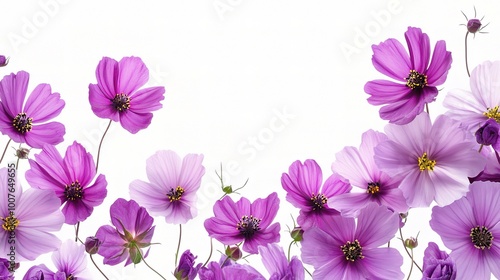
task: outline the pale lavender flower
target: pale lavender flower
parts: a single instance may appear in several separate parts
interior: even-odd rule
[[[449,256],[446,252],[440,250],[437,244],[433,242],[429,242],[428,246],[424,252],[423,265],[423,275],[422,280],[456,280],[456,267],[455,263]]]
[[[270,276],[269,280],[301,280],[305,279],[305,275],[304,268],[301,261],[295,255],[289,263],[282,247],[275,243],[271,243],[266,246],[259,246],[259,254],[261,255],[263,263],[265,267],[271,276]]]
[[[211,262],[205,267],[200,268],[199,272],[198,272],[200,280],[227,280],[231,279],[244,280],[266,280],[256,269],[249,265],[245,264],[240,264],[227,260],[222,264],[222,267],[220,263],[213,261]]]

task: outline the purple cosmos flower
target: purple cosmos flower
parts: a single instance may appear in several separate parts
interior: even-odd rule
[[[96,70],[97,84],[89,84],[89,100],[93,111],[99,118],[107,118],[120,123],[122,127],[134,134],[140,130],[148,127],[151,122],[153,115],[151,112],[162,108],[161,102],[164,98],[165,87],[152,87],[140,89],[149,80],[149,72],[142,60],[138,57],[124,57],[118,62],[112,58],[104,57],[99,63]]]
[[[381,133],[370,130],[362,134],[362,142],[359,150],[353,147],[346,147],[340,152],[336,154],[336,160],[332,165],[332,170],[348,180],[353,185],[362,191],[341,194],[332,198],[329,202],[329,206],[342,212],[342,215],[347,216],[356,217],[360,210],[371,202],[375,202],[384,205],[398,213],[402,213],[407,212],[408,206],[402,192],[398,187],[403,178],[396,176],[390,176],[380,170],[374,160],[374,147],[383,141],[387,140],[387,136]]]
[[[59,200],[53,191],[30,188],[23,192],[17,180],[15,185],[6,187],[0,193],[0,256],[9,256],[13,254],[11,250],[12,240],[15,240],[15,261],[35,260],[39,255],[56,250],[60,245],[60,240],[52,233],[60,230],[64,222],[64,216],[59,209],[60,205]],[[8,176],[6,167],[0,170],[0,182],[8,182]]]
[[[424,253],[423,264],[423,280],[456,280],[456,267],[455,263],[449,256],[446,252],[440,250],[437,244],[433,242],[429,242],[428,246]]]
[[[104,264],[115,265],[120,263],[126,260],[125,266],[132,263],[137,264],[148,255],[142,252],[142,248],[151,246],[151,240],[154,232],[153,219],[148,213],[144,207],[140,207],[134,200],[127,201],[119,197],[111,206],[110,211],[111,221],[113,226],[107,225],[101,226],[95,235],[102,243],[97,253],[104,257]],[[139,248],[140,252],[137,250]]]
[[[500,197],[500,184],[491,182],[475,182],[470,185],[470,190],[466,196],[445,207],[433,206],[430,225],[433,230],[439,234],[445,246],[451,250],[450,256],[455,261],[457,270],[457,279],[490,279],[491,274],[500,279],[500,202],[497,198]]]
[[[271,224],[276,215],[279,208],[279,198],[275,192],[264,199],[258,199],[251,203],[247,198],[243,197],[235,203],[228,195],[222,199],[216,202],[213,209],[215,216],[204,221],[204,225],[210,237],[214,238],[226,245],[232,245],[244,241],[243,246],[243,250],[252,254],[258,253],[258,246],[270,243],[278,242],[280,238],[279,232],[280,228],[280,223]]]
[[[159,151],[147,160],[146,167],[147,176],[150,182],[146,182],[138,180],[133,181],[130,185],[130,196],[149,211],[153,215],[157,215],[164,216],[167,223],[179,224],[183,224],[197,215],[196,202],[196,192],[199,188],[201,184],[201,179],[205,172],[205,168],[202,165],[203,155],[189,154],[182,159],[173,151]]]
[[[303,262],[314,266],[313,279],[402,279],[404,275],[401,270],[403,259],[399,252],[395,248],[379,247],[390,241],[394,236],[399,227],[399,215],[389,210],[386,206],[370,203],[367,207],[361,210],[356,225],[355,218],[339,216],[328,216],[322,217],[324,222],[315,227],[305,231],[301,249]]]
[[[42,148],[44,144],[48,144],[55,145],[62,142],[65,131],[64,125],[57,122],[46,122],[59,115],[66,103],[61,99],[59,93],[52,93],[50,85],[46,84],[39,84],[32,92],[24,105],[29,79],[29,73],[21,71],[16,74],[11,74],[4,77],[0,83],[0,133],[7,135],[16,143],[25,143],[29,146],[35,148]]]
[[[374,67],[380,72],[397,81],[379,80],[374,80],[367,83],[364,88],[365,92],[369,94],[368,102],[373,105],[380,105],[387,104],[380,109],[380,117],[396,124],[407,124],[423,111],[425,104],[434,101],[438,93],[437,87],[445,82],[452,62],[451,52],[447,51],[445,41],[438,41],[435,45],[431,60],[429,37],[418,28],[408,27],[405,37],[408,45],[409,55],[400,42],[392,38],[372,47],[374,53],[372,59]]]
[[[4,55],[0,55],[0,67],[3,67],[7,65],[9,61],[9,58],[5,57]]]
[[[489,119],[475,132],[476,142],[482,145],[487,145],[485,146],[491,145],[496,150],[500,150],[500,143],[497,143],[499,134],[500,126],[494,119]]]
[[[500,123],[500,61],[486,61],[474,68],[471,74],[470,81],[471,91],[468,91],[456,89],[448,93],[443,101],[443,105],[450,110],[446,114],[462,123],[472,134],[490,118]]]
[[[298,224],[305,230],[316,225],[320,216],[325,215],[339,215],[338,211],[329,207],[327,203],[329,200],[336,196],[350,191],[351,187],[348,183],[343,182],[337,174],[332,174],[321,187],[323,181],[321,168],[314,160],[308,159],[303,164],[297,160],[289,167],[289,173],[283,173],[281,179],[282,186],[287,192],[286,199],[294,206],[300,209],[300,213],[297,219]]]
[[[249,265],[241,264],[227,260],[222,267],[220,263],[212,261],[205,267],[200,268],[199,272],[199,276],[200,280],[224,280],[228,279],[249,280],[265,280],[264,276],[263,276],[254,268]]]
[[[54,272],[49,269],[46,265],[43,264],[30,267],[28,271],[24,274],[23,280],[50,280],[54,279]]]
[[[179,280],[194,280],[197,275],[198,271],[202,264],[195,265],[195,261],[196,257],[189,251],[191,250],[186,250],[181,256],[180,258],[178,267],[176,268],[174,272],[174,276]]]
[[[63,159],[54,146],[48,145],[44,146],[42,152],[34,157],[36,160],[29,159],[30,168],[26,173],[26,179],[32,187],[43,189],[48,189],[54,191],[64,206],[62,211],[65,216],[65,222],[72,225],[77,223],[83,221],[90,216],[94,208],[102,203],[107,194],[106,186],[107,182],[104,175],[100,174],[93,183],[91,183],[96,174],[95,165],[92,155],[86,151],[81,144],[75,142],[67,148],[64,158]]]
[[[389,124],[384,128],[389,140],[380,143],[375,149],[375,161],[389,176],[403,176],[404,178],[400,185],[409,207],[427,207],[434,200],[441,206],[446,205],[461,197],[468,191],[469,181],[468,177],[477,175],[485,165],[485,158],[475,150],[474,143],[467,138],[472,137],[461,128],[459,123],[444,115],[439,115],[432,125],[428,113],[423,113],[406,125],[397,125]]]
[[[0,279],[5,280],[13,280],[14,278],[12,271],[10,271],[10,267],[11,265],[9,260],[2,258],[0,258]]]
[[[278,245],[274,243],[271,243],[266,246],[259,246],[259,253],[262,257],[262,260],[265,267],[270,274],[269,280],[286,280],[288,279],[301,280],[305,279],[305,275],[304,268],[301,262],[295,255],[289,263],[282,248]]]

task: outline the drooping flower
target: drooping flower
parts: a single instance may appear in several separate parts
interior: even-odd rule
[[[403,259],[398,250],[386,246],[380,247],[390,241],[394,236],[399,227],[399,215],[390,210],[386,206],[371,203],[360,211],[356,225],[355,218],[340,216],[328,216],[322,217],[324,222],[315,227],[305,231],[303,240],[301,244],[301,256],[303,262],[314,266],[313,279],[403,279],[404,275],[401,270]]]
[[[174,272],[174,277],[178,280],[194,280],[197,275],[198,271],[202,264],[200,263],[196,266],[195,261],[196,257],[189,251],[191,250],[186,250],[181,256],[179,261],[179,265],[176,268]]]
[[[350,147],[346,147],[340,152],[336,154],[336,160],[332,165],[332,170],[346,179],[355,187],[362,190],[359,192],[352,192],[338,195],[332,198],[329,202],[329,206],[342,212],[342,215],[347,216],[356,217],[359,211],[371,202],[375,202],[380,205],[384,205],[398,213],[403,213],[408,210],[408,206],[402,192],[398,187],[402,179],[400,176],[390,176],[380,170],[378,166],[374,161],[374,148],[381,142],[387,140],[387,136],[381,133],[370,130],[362,134],[362,142],[360,148]]]
[[[471,91],[456,89],[449,92],[444,99],[443,106],[449,109],[445,114],[461,122],[466,129],[473,133],[483,125],[488,119],[492,119],[500,123],[500,61],[485,61],[473,69],[470,78],[470,83]]]
[[[434,101],[438,93],[437,87],[445,82],[452,62],[451,52],[447,51],[445,41],[438,41],[435,45],[431,60],[430,44],[428,35],[422,32],[420,28],[409,27],[404,36],[408,45],[409,55],[400,42],[392,38],[372,47],[374,53],[372,59],[374,67],[383,74],[397,81],[375,80],[366,83],[364,89],[370,96],[367,101],[373,105],[384,105],[379,112],[381,118],[396,124],[407,124],[423,111],[425,104]]]
[[[476,176],[485,166],[485,158],[478,153],[474,143],[469,140],[472,136],[460,127],[460,123],[444,115],[438,116],[433,125],[428,114],[424,112],[407,125],[399,125],[389,124],[384,128],[389,140],[380,143],[375,149],[375,163],[390,176],[404,176],[399,187],[402,191],[410,207],[428,207],[434,199],[438,205],[444,206],[463,196],[468,191],[469,181],[468,177]]]
[[[243,241],[243,250],[252,254],[258,253],[258,246],[270,243],[278,242],[280,238],[279,232],[280,228],[280,223],[271,224],[276,215],[279,208],[279,198],[275,192],[264,199],[258,198],[252,204],[247,198],[243,197],[238,201],[234,202],[231,197],[227,196],[215,203],[213,209],[215,216],[204,221],[204,225],[210,237],[214,238],[226,245],[233,245]]]
[[[230,260],[224,259],[222,263],[217,262],[213,261],[209,263],[206,267],[201,267],[198,273],[200,280],[225,280],[229,279],[248,280],[265,280],[264,276],[261,275],[256,269],[249,265],[245,264],[239,264]]]
[[[53,93],[49,84],[39,84],[32,92],[24,104],[29,80],[29,75],[26,71],[21,71],[16,74],[13,73],[4,77],[0,83],[0,133],[7,135],[16,143],[25,143],[29,146],[35,148],[41,148],[46,144],[55,145],[62,142],[65,131],[64,125],[58,122],[47,122],[60,114],[66,103],[61,99],[59,93]]]
[[[150,246],[152,237],[154,232],[153,219],[148,213],[144,207],[140,207],[134,200],[127,201],[119,197],[111,206],[110,211],[111,221],[113,226],[107,225],[101,226],[95,235],[102,243],[98,250],[98,254],[104,257],[104,264],[115,265],[120,263],[126,260],[125,265],[126,266],[132,263],[137,264],[148,255],[142,249]]]
[[[121,124],[126,130],[134,134],[150,125],[153,115],[151,112],[162,108],[161,102],[164,98],[165,87],[159,86],[140,89],[149,80],[149,71],[143,62],[139,57],[124,57],[119,62],[111,58],[103,57],[97,67],[96,72],[97,84],[89,84],[89,100],[92,110],[98,117],[110,119]]]
[[[202,164],[203,159],[203,155],[189,154],[182,159],[173,151],[159,151],[147,160],[146,167],[147,176],[150,182],[145,182],[141,180],[134,180],[130,185],[130,196],[141,205],[145,207],[152,215],[164,216],[167,223],[179,224],[183,224],[197,215],[196,202],[196,192],[199,188],[201,184],[201,179],[205,172],[205,169]]]
[[[83,221],[90,216],[94,208],[102,203],[107,194],[106,186],[107,182],[104,175],[99,174],[93,184],[92,182],[96,174],[95,165],[92,155],[86,151],[84,147],[75,141],[72,145],[67,148],[64,159],[54,146],[48,145],[44,146],[42,152],[35,156],[35,160],[29,159],[30,168],[26,173],[26,179],[33,188],[46,189],[54,191],[64,206],[61,210],[65,216],[65,222],[72,225],[77,223]]]
[[[456,274],[458,279],[490,279],[492,273],[496,278],[500,278],[500,202],[497,197],[500,197],[500,184],[491,182],[475,182],[470,185],[470,190],[466,196],[444,207],[435,206],[432,210],[432,217],[430,223],[432,229],[439,234],[445,246],[451,250],[450,256],[455,261],[457,272]]]
[[[300,209],[300,213],[297,219],[298,224],[305,230],[316,225],[320,216],[325,215],[339,215],[338,211],[329,207],[328,201],[334,197],[349,191],[352,187],[347,183],[343,182],[337,174],[333,174],[323,183],[322,171],[318,164],[313,159],[308,159],[303,164],[298,160],[293,163],[289,168],[289,173],[282,173],[281,181],[283,189],[287,192],[286,199],[294,206]]]
[[[455,263],[449,256],[446,252],[440,250],[437,244],[433,242],[429,242],[428,246],[424,252],[423,265],[423,275],[422,280],[456,280],[456,267]]]
[[[304,268],[301,261],[294,255],[289,263],[282,247],[275,243],[271,243],[266,246],[259,246],[259,254],[261,255],[263,263],[270,276],[269,280],[289,280],[287,279],[301,280],[305,279],[305,275]]]
[[[15,261],[33,260],[42,254],[53,251],[59,247],[61,242],[52,232],[56,232],[60,230],[64,222],[64,216],[59,209],[60,205],[59,200],[53,191],[30,188],[23,192],[21,186],[16,179],[14,186],[7,186],[8,178],[7,169],[3,167],[0,171],[0,180],[2,188],[0,192],[0,255],[5,256],[12,255],[11,248],[12,243],[9,243],[9,239],[15,239]],[[9,207],[9,194],[11,205],[15,203],[14,210]],[[12,197],[15,197],[15,202],[12,202]]]

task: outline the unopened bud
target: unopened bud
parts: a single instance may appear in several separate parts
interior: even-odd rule
[[[405,239],[405,247],[410,248],[408,249],[413,249],[417,247],[418,245],[418,240],[416,238],[412,237]]]
[[[87,237],[85,243],[85,248],[86,252],[92,255],[97,253],[99,248],[102,243],[102,241],[101,241],[95,237],[91,236],[92,237]]]
[[[290,233],[290,234],[292,238],[295,242],[299,242],[302,241],[304,232],[301,227],[295,227]]]
[[[225,251],[226,256],[230,258],[231,260],[236,261],[242,258],[243,255],[241,249],[240,251],[239,247],[233,247],[227,246],[226,250]]]

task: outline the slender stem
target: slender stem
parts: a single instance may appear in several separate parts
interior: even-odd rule
[[[105,131],[106,132],[104,132],[99,144],[97,157],[96,164],[96,174],[97,172],[99,163],[101,147],[105,136],[108,131],[110,126],[112,122],[112,120],[110,120],[110,121]]]
[[[411,249],[411,254],[412,264],[411,262],[410,270],[408,275],[407,280],[409,280],[411,275],[414,263],[413,258],[413,249]]]
[[[483,145],[484,144],[481,144],[479,149],[478,152],[479,153],[482,151]]]
[[[425,108],[427,113],[429,114],[429,110],[428,103],[425,103]]]
[[[4,157],[9,144],[10,144],[10,143],[12,139],[9,139],[7,143],[0,159],[0,163],[2,162]]]
[[[146,261],[142,254],[140,248],[137,246],[138,245],[134,243],[135,246],[137,250],[139,255],[140,255],[141,259],[148,268],[149,268],[163,279],[166,280],[166,278],[164,277],[158,272],[149,265]]]
[[[210,251],[209,256],[205,262],[202,266],[203,267],[205,267],[211,258],[213,251],[213,241],[211,237],[210,240]]]
[[[181,240],[182,234],[182,226],[183,225],[179,224],[179,237],[177,249],[175,256],[175,267],[177,267],[177,263],[180,247]]]
[[[467,45],[468,39],[467,41],[469,32],[466,32],[465,39],[465,63],[468,76],[470,77],[470,73],[468,65],[468,43]]]
[[[402,232],[401,227],[399,230],[401,240],[403,244],[403,247],[408,255],[412,260],[412,264],[413,262],[417,268],[422,272],[423,272],[423,271],[420,266],[416,263],[412,256],[405,245],[405,243]]]
[[[80,222],[78,222],[76,226],[75,235],[75,242],[79,241],[78,240],[79,226],[80,228]]]
[[[296,241],[292,241],[289,245],[288,248],[288,253],[287,258],[288,262],[290,262],[291,248],[292,244]]]
[[[304,267],[305,272],[310,276],[312,277],[312,274]]]
[[[92,256],[92,254],[89,254],[91,260],[94,265],[97,269],[103,276],[105,279],[109,280],[109,279],[98,266],[95,262]]]

